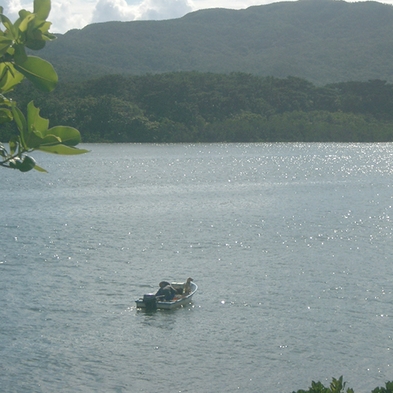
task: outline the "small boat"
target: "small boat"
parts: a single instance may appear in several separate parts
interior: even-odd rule
[[[189,304],[198,287],[192,280],[189,284],[190,285],[190,289],[189,293],[184,293],[184,290],[186,283],[172,282],[171,285],[176,291],[176,295],[173,299],[169,301],[165,300],[161,300],[152,293],[146,294],[143,297],[136,300],[136,304],[137,308],[143,308],[147,310],[164,309],[171,309],[175,308]]]

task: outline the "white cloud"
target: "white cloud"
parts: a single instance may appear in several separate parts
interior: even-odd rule
[[[82,28],[88,24],[92,23],[93,9],[95,2],[90,2],[74,0],[68,0],[67,2],[55,0],[52,0],[52,5],[51,12],[48,19],[52,24],[50,31],[53,33],[62,33],[75,28]]]
[[[52,0],[51,5],[51,12],[48,19],[52,24],[51,33],[63,33],[74,28],[81,28],[91,23],[93,11],[96,0],[69,0],[65,2],[62,0]],[[24,9],[31,11],[33,11],[33,0],[3,0],[2,5],[4,9],[4,14],[13,22],[17,19],[19,10]]]
[[[208,0],[195,0],[194,2],[197,9],[217,8],[236,9],[244,9],[254,5],[259,5],[276,2],[278,0],[216,0],[212,1]]]
[[[130,2],[126,2],[126,0],[98,0],[95,6],[93,13],[92,22],[117,21],[146,20],[158,20],[175,18],[180,17],[193,10],[193,9],[188,0],[142,0]]]
[[[146,0],[141,4],[139,9],[140,13],[138,19],[147,20],[156,20],[169,19],[181,17],[193,10],[193,8],[188,0]]]
[[[52,7],[50,15],[48,19],[52,24],[51,33],[62,33],[75,28],[79,29],[91,23],[110,21],[120,21],[145,20],[156,19],[154,20],[168,19],[180,17],[191,11],[196,10],[190,0],[69,0],[66,2],[63,0],[52,0]],[[4,13],[13,21],[17,19],[19,10],[23,8],[32,11],[33,5],[33,0],[3,0]]]
[[[98,0],[93,13],[92,22],[102,22],[110,20],[111,21],[129,21],[135,19],[134,7],[127,4],[126,0]]]
[[[18,17],[18,14],[19,10],[23,9],[27,9],[32,12],[33,5],[32,7],[33,2],[28,2],[27,4],[23,4],[20,0],[3,0],[3,4],[0,5],[4,8],[4,13],[11,21],[15,21]]]

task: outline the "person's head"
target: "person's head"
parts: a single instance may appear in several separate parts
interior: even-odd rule
[[[163,281],[159,283],[159,287],[162,288],[166,287],[166,286],[170,285],[169,282]]]
[[[189,282],[193,281],[193,279],[189,277],[187,280],[187,283],[191,283]]]

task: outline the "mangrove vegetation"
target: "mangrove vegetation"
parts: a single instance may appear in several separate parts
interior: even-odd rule
[[[50,118],[53,125],[66,124],[80,130],[84,142],[143,143],[258,142],[384,142],[393,141],[393,85],[381,80],[372,80],[365,82],[349,82],[330,84],[321,87],[301,78],[289,77],[283,79],[272,77],[263,77],[242,73],[221,74],[193,72],[176,72],[162,74],[135,76],[113,75],[78,83],[59,83],[57,89],[49,94],[43,94],[28,84],[17,86],[12,97],[24,106],[32,99],[46,117]],[[0,141],[7,141],[15,131],[10,123],[0,129]]]

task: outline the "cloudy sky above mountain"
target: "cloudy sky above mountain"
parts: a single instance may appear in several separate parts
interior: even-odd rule
[[[272,3],[272,0],[69,0],[65,2],[64,0],[52,0],[52,10],[49,19],[52,23],[51,33],[62,33],[75,28],[79,29],[89,24],[98,22],[113,21],[154,20],[171,19],[181,17],[187,13],[201,9],[214,8],[243,9],[253,5],[258,5]],[[17,19],[17,12],[22,9],[32,10],[33,0],[3,0],[4,14],[13,21]],[[388,0],[383,3],[393,3],[393,0]]]

